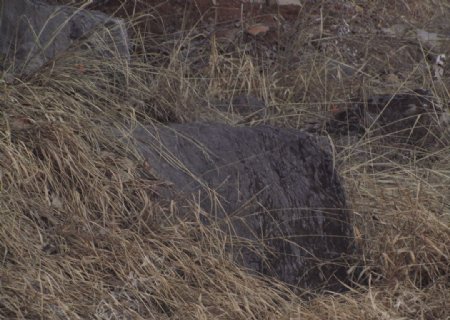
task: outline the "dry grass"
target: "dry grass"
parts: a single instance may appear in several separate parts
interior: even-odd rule
[[[355,145],[338,146],[337,162],[346,185],[349,201],[354,212],[354,229],[360,252],[355,265],[348,268],[356,284],[345,293],[320,295],[306,301],[282,285],[269,280],[249,275],[232,263],[224,250],[224,237],[216,230],[206,229],[201,223],[180,221],[176,216],[177,204],[158,201],[158,188],[163,182],[142,174],[144,163],[132,147],[111,138],[108,132],[112,127],[122,129],[133,124],[176,121],[211,120],[235,124],[243,121],[211,107],[217,100],[228,102],[237,94],[251,94],[264,100],[270,112],[257,122],[299,128],[312,119],[324,119],[331,105],[346,101],[355,94],[363,96],[380,91],[400,91],[422,85],[433,88],[444,101],[449,101],[447,77],[443,83],[434,83],[428,69],[419,67],[417,58],[425,52],[412,44],[371,34],[349,35],[336,44],[332,41],[317,47],[310,37],[319,28],[311,15],[298,22],[295,31],[283,33],[280,43],[288,45],[272,59],[264,56],[265,45],[241,35],[226,49],[213,39],[200,37],[200,27],[183,34],[155,36],[137,33],[142,52],[135,55],[129,64],[116,59],[98,60],[85,53],[69,53],[34,76],[12,85],[1,84],[0,109],[0,317],[7,319],[392,319],[449,319],[450,191],[450,145],[444,144],[417,159],[412,156],[399,164],[385,154],[387,146],[364,139]],[[409,3],[411,17],[420,22],[421,14],[432,9],[432,1]],[[350,65],[356,72],[351,76],[341,76],[329,64],[334,61]],[[403,76],[398,82],[389,83],[380,78],[380,71],[395,73],[400,69]],[[381,7],[387,10],[387,5],[379,2],[368,9]],[[358,59],[350,55],[352,48],[358,48]],[[449,14],[443,3],[437,13]],[[246,42],[253,46],[249,52],[241,48]],[[390,54],[411,50],[415,55]],[[198,215],[200,210],[194,203],[191,210]]]

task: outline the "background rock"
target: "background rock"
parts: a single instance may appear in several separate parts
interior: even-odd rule
[[[333,133],[339,133],[343,135],[354,134],[358,135],[370,132],[371,136],[386,136],[387,141],[423,147],[430,146],[438,143],[442,143],[442,139],[449,127],[450,119],[447,108],[431,91],[422,89],[417,89],[409,93],[402,93],[391,95],[375,95],[368,98],[366,103],[356,102],[351,105],[347,108],[335,110],[333,119],[327,123],[327,131]]]
[[[35,0],[4,0],[2,3],[0,33],[0,54],[5,56],[4,69],[9,69],[8,72],[29,74],[57,56],[70,47],[74,41],[84,37],[90,39],[97,53],[110,55],[116,53],[128,58],[128,37],[122,20],[110,17],[100,12],[91,11],[73,8],[66,6],[54,6]],[[106,27],[112,31],[105,31]]]

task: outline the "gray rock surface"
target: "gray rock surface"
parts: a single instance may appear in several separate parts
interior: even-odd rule
[[[3,57],[3,69],[15,74],[27,74],[31,73],[66,50],[77,40],[84,38],[89,39],[90,46],[99,54],[109,56],[116,53],[128,58],[128,38],[123,20],[113,18],[100,12],[78,9],[66,6],[53,6],[37,0],[2,0],[0,10],[0,53]]]
[[[337,289],[339,285],[336,279],[345,279],[345,267],[340,265],[342,256],[353,252],[352,229],[350,222],[350,214],[346,206],[345,193],[338,175],[334,170],[332,155],[323,149],[314,136],[295,130],[276,128],[267,126],[255,127],[233,127],[221,124],[174,124],[167,127],[141,127],[134,130],[133,135],[140,151],[157,177],[172,182],[176,192],[165,196],[173,197],[182,195],[192,200],[192,193],[196,194],[205,213],[201,220],[206,225],[217,226],[230,237],[235,239],[233,246],[229,248],[238,262],[248,269],[277,278],[291,285],[309,288],[325,287]]]

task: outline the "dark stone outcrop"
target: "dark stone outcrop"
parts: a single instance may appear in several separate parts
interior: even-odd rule
[[[157,177],[172,182],[177,194],[183,194],[192,199],[191,193],[196,194],[205,213],[201,219],[204,224],[217,226],[225,233],[234,238],[234,245],[229,248],[238,262],[248,269],[277,278],[291,285],[311,288],[326,287],[335,289],[339,287],[337,279],[345,279],[345,267],[341,265],[343,256],[353,253],[352,228],[350,222],[350,214],[347,209],[344,190],[337,173],[334,169],[332,155],[322,148],[316,137],[296,130],[276,128],[267,126],[255,127],[233,127],[221,124],[174,124],[167,127],[140,127],[132,132],[140,151]],[[175,197],[174,193],[165,196]]]
[[[34,71],[66,50],[77,40],[86,38],[85,44],[90,44],[97,54],[111,57],[112,54],[118,54],[126,58],[129,58],[128,45],[128,37],[123,21],[109,16],[100,12],[78,9],[67,6],[53,6],[37,0],[2,0],[0,10],[0,53],[3,57],[4,68],[10,73],[19,74],[28,74]]]

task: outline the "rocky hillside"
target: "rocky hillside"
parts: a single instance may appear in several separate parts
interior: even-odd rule
[[[279,1],[143,1],[2,0],[0,34],[0,319],[449,319],[450,194],[449,75],[445,59],[450,53],[450,5],[445,1],[384,1],[310,0],[284,5]]]

